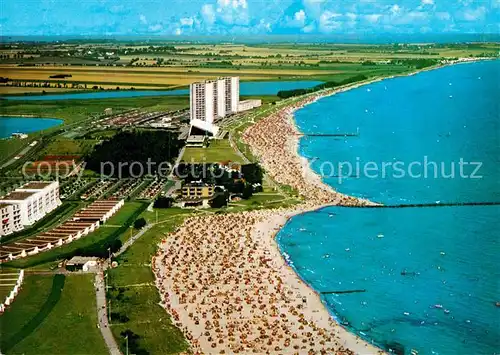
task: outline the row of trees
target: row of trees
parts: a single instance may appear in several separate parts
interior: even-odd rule
[[[277,92],[277,96],[283,99],[302,95],[315,92],[324,89],[328,88],[332,88],[345,85],[356,82],[361,81],[368,79],[366,75],[361,74],[359,75],[353,76],[340,81],[331,81],[324,83],[318,85],[311,88],[305,89],[301,89],[285,90]]]

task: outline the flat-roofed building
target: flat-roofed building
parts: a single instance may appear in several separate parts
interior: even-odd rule
[[[239,102],[238,107],[238,112],[241,112],[253,109],[254,108],[260,107],[262,104],[262,100],[258,99],[255,99],[251,100],[244,100]]]
[[[26,184],[5,196],[0,197],[0,203],[8,204],[12,205],[13,227],[13,231],[19,231],[25,227],[33,224],[62,204],[59,197],[59,184],[56,180],[52,182],[30,182]]]
[[[198,82],[190,84],[190,108],[191,132],[193,127],[206,132],[210,133],[215,136],[219,129],[214,123],[214,120],[238,112],[239,98],[239,77],[225,77],[214,80],[209,80],[202,82]]]
[[[214,185],[205,184],[201,183],[202,184],[196,183],[193,183],[189,184],[185,184],[182,188],[182,198],[186,199],[187,198],[209,198],[213,196],[215,187]]]
[[[5,203],[0,203],[0,213],[1,219],[0,234],[0,238],[3,236],[8,235],[14,232],[15,229],[14,224],[14,205]],[[20,218],[18,218],[19,220],[20,222]]]

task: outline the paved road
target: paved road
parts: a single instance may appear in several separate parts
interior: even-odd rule
[[[121,247],[117,252],[113,253],[114,257],[118,256],[124,252],[125,252],[128,247],[130,246],[145,233],[155,224],[149,224],[144,227],[136,234],[127,240]]]
[[[32,145],[28,145],[15,155],[16,156],[21,156],[20,160],[21,158],[29,152],[30,149],[34,147],[30,146]],[[19,160],[14,157],[13,157],[1,166],[2,169],[6,167]]]
[[[99,326],[101,332],[109,351],[111,355],[121,355],[121,353],[118,346],[108,325],[108,319],[105,288],[104,277],[103,271],[101,268],[95,275],[96,297],[97,311]]]

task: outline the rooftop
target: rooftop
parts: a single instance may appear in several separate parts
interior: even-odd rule
[[[3,197],[0,197],[0,200],[7,201],[11,201],[24,200],[35,194],[35,192],[21,191],[14,191]]]
[[[97,261],[100,259],[96,257],[90,257],[74,256],[65,264],[68,265],[82,265],[90,261]]]
[[[51,182],[30,182],[22,186],[20,189],[36,189],[36,190],[45,188],[53,183],[53,181],[49,181]]]
[[[11,204],[5,203],[0,203],[0,209],[2,209],[6,207],[11,206]]]

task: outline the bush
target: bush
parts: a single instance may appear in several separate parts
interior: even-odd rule
[[[136,220],[135,220],[134,224],[134,228],[137,229],[142,229],[147,224],[145,219],[144,218],[140,218]]]
[[[171,208],[173,203],[173,198],[160,196],[155,201],[153,207],[156,208]]]
[[[253,190],[252,185],[248,184],[245,184],[242,194],[242,198],[246,200],[252,197],[253,193]]]
[[[212,200],[210,202],[210,207],[213,208],[221,208],[227,206],[228,201],[228,197],[226,193],[219,193],[221,194],[216,194]]]

